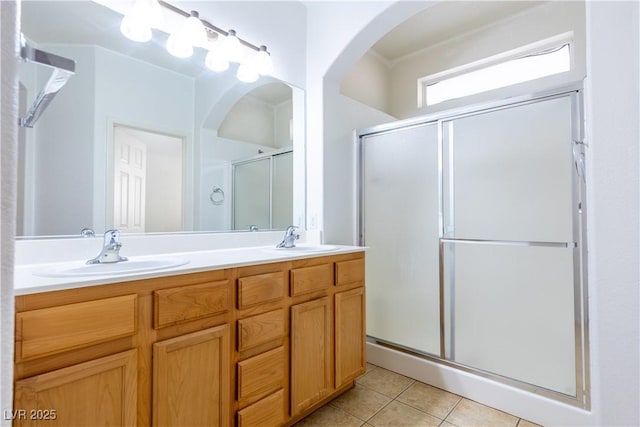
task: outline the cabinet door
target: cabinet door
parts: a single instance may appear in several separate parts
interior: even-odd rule
[[[137,350],[131,350],[17,381],[15,387],[15,409],[13,414],[16,426],[94,426],[98,424],[102,426],[136,426],[137,380]]]
[[[330,392],[331,373],[332,369],[331,358],[331,308],[329,296],[308,302],[291,306],[291,411],[294,416],[302,412],[326,396]]]
[[[335,294],[335,387],[338,388],[353,380],[365,371],[365,300],[364,287]]]
[[[153,344],[153,426],[228,426],[230,417],[230,360],[230,329],[228,324],[167,340]]]

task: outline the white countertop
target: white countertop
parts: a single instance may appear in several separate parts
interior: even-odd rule
[[[188,263],[176,267],[133,273],[85,276],[45,277],[35,274],[46,270],[71,268],[83,266],[87,260],[80,260],[64,262],[18,265],[15,269],[14,291],[16,295],[30,294],[136,280],[199,272],[211,270],[277,262],[316,257],[337,255],[362,251],[365,247],[334,245],[325,245],[329,250],[323,251],[315,250],[311,252],[304,251],[292,252],[285,249],[277,250],[269,246],[172,253],[157,255],[128,257],[130,261],[137,261],[169,258],[182,260]],[[318,244],[315,249],[323,246]]]

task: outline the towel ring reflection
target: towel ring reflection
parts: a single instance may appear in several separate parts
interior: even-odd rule
[[[213,205],[220,205],[224,202],[225,196],[224,192],[220,187],[214,186],[210,194],[209,198]]]

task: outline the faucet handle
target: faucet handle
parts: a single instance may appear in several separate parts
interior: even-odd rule
[[[110,244],[115,244],[119,243],[120,230],[116,229],[110,229],[105,232],[104,237],[104,243],[105,245]]]
[[[296,226],[290,225],[292,226],[287,227],[286,231],[286,235],[293,235],[293,233],[299,228]],[[298,236],[299,238],[299,235]]]
[[[95,237],[95,232],[92,228],[86,227],[81,230],[80,235],[83,237]]]

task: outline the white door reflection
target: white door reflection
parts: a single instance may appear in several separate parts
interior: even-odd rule
[[[183,230],[183,138],[114,124],[114,166],[113,170],[114,188],[112,205],[113,219],[113,226],[124,232],[168,232]]]

